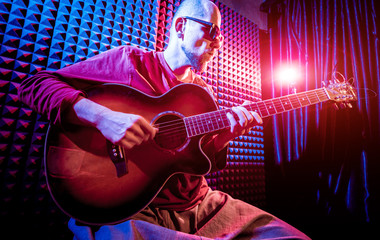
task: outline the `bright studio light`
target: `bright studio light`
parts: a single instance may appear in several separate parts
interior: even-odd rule
[[[299,79],[300,77],[300,73],[298,68],[292,67],[283,67],[277,71],[277,79],[283,84],[287,84],[291,85],[296,83]]]

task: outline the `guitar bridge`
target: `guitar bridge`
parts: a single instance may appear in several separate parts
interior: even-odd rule
[[[127,174],[128,172],[127,158],[125,158],[125,154],[123,148],[117,145],[113,144],[109,141],[107,139],[107,144],[108,152],[109,156],[114,164],[116,169],[117,177],[121,177]]]

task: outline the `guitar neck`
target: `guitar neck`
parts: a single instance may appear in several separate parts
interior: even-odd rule
[[[244,106],[250,111],[255,111],[263,118],[300,108],[316,104],[330,100],[329,96],[325,88],[317,89],[299,93],[292,94],[280,97],[257,102]],[[186,117],[184,119],[185,126],[189,137],[201,135],[213,132],[230,127],[230,123],[227,117],[227,113],[232,113],[232,109],[224,109],[222,110],[215,111],[197,115]]]

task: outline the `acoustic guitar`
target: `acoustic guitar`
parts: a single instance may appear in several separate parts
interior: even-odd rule
[[[86,91],[89,99],[116,111],[141,115],[159,129],[154,139],[144,143],[128,151],[112,144],[95,128],[72,125],[62,128],[51,124],[47,133],[45,147],[45,170],[49,191],[55,202],[63,212],[83,223],[98,225],[119,223],[131,217],[146,207],[156,196],[169,178],[175,174],[183,173],[195,175],[206,175],[211,169],[211,162],[201,149],[202,138],[207,134],[231,127],[226,115],[231,109],[218,110],[213,98],[202,87],[192,84],[180,84],[161,96],[150,96],[128,86],[117,84],[105,84],[96,86]],[[348,103],[357,99],[353,88],[347,82],[331,84],[327,87],[253,103],[245,106],[248,110],[257,112],[263,118],[295,109],[327,101],[334,101],[340,103]]]

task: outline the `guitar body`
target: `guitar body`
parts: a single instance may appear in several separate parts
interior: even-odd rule
[[[210,161],[205,155],[200,147],[203,136],[188,138],[182,122],[183,117],[195,115],[216,110],[218,110],[211,96],[201,87],[191,84],[178,85],[162,96],[153,97],[127,86],[115,84],[103,84],[86,91],[89,99],[116,111],[141,115],[153,124],[168,123],[174,122],[179,123],[181,134],[176,137],[163,135],[134,148],[130,151],[124,151],[122,161],[117,164],[111,160],[114,149],[110,148],[110,144],[97,129],[73,125],[65,125],[65,129],[52,125],[48,130],[45,147],[45,162],[46,176],[49,190],[55,202],[66,214],[84,223],[91,224],[111,224],[120,222],[129,218],[147,206],[159,192],[170,177],[178,173],[185,173],[195,175],[204,175],[208,173],[211,167]],[[125,168],[125,171],[117,172],[120,165]],[[159,133],[165,130],[159,128]]]

